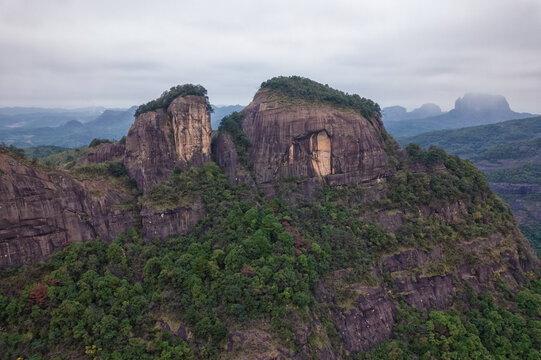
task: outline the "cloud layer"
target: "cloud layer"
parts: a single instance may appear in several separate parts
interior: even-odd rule
[[[268,0],[250,1],[127,1],[123,0],[61,1],[0,0],[2,4],[0,12],[0,106],[87,106],[91,105],[124,106],[142,103],[158,96],[163,90],[180,83],[199,83],[207,88],[214,104],[247,104],[262,81],[277,75],[302,75],[343,90],[374,99],[384,106],[398,104],[411,108],[433,101],[446,109],[452,108],[455,99],[467,92],[483,92],[505,95],[515,110],[541,113],[541,3],[537,0],[413,0],[401,2],[392,0],[368,1]]]

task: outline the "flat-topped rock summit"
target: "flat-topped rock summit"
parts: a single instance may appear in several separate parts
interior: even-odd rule
[[[279,179],[294,177],[305,179],[310,183],[326,182],[331,185],[377,182],[394,171],[389,159],[401,150],[390,138],[383,127],[379,106],[371,101],[358,96],[346,94],[304,78],[275,78],[263,83],[252,102],[240,112],[242,120],[241,129],[251,144],[247,149],[247,159],[256,183],[266,189]],[[225,162],[220,156],[217,163],[226,169],[226,173],[233,174],[231,167],[239,168],[239,164],[231,164],[228,157]],[[230,153],[236,150],[226,147],[227,137],[220,133],[217,143],[220,149]]]

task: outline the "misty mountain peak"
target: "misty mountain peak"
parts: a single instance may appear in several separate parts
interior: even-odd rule
[[[479,112],[511,112],[509,104],[504,96],[500,95],[495,95],[476,93],[466,93],[463,98],[458,98],[455,102],[455,111],[464,113]]]
[[[382,112],[384,121],[397,121],[415,119],[420,119],[428,117],[435,116],[442,114],[441,108],[437,105],[432,103],[426,103],[408,113],[407,108],[400,106],[394,106],[383,108]]]

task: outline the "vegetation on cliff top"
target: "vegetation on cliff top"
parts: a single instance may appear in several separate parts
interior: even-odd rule
[[[356,94],[351,95],[314,81],[300,76],[291,76],[289,77],[279,76],[266,81],[261,84],[260,89],[269,89],[274,91],[285,97],[295,98],[312,102],[320,102],[329,104],[335,106],[348,108],[354,110],[367,118],[373,117],[376,114],[380,114],[381,109],[379,105],[373,101],[360,96]]]
[[[164,109],[168,107],[174,99],[181,96],[185,96],[192,95],[204,97],[206,101],[208,111],[211,112],[213,111],[208,99],[207,90],[203,86],[199,85],[187,84],[182,85],[178,85],[173,87],[169,90],[164,91],[160,97],[145,104],[139,106],[134,115],[136,117],[144,113],[155,110],[160,109]]]

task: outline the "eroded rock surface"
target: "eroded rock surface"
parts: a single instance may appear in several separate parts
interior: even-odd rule
[[[122,159],[125,153],[125,145],[117,143],[104,143],[95,148],[91,148],[77,163],[79,165],[85,165],[91,163],[99,163],[116,160]]]
[[[126,140],[126,155],[124,161],[127,173],[135,180],[139,189],[145,192],[158,182],[169,180],[176,165],[181,168],[191,165],[199,166],[205,162],[209,161],[211,156],[211,135],[210,114],[207,107],[206,99],[202,97],[189,95],[189,96],[175,98],[166,110],[160,109],[147,112],[139,115],[128,133]]]
[[[355,112],[326,106],[294,105],[283,105],[277,100],[269,100],[269,91],[259,91],[251,103],[241,112],[244,117],[242,127],[250,141],[249,160],[253,163],[257,185],[264,185],[281,178],[291,177],[324,178],[332,185],[342,185],[352,183],[367,183],[379,181],[393,171],[388,165],[389,158],[382,139],[385,130],[379,117],[367,119]]]
[[[201,219],[205,216],[204,206],[200,201],[196,201],[192,206],[187,208],[183,207],[179,207],[171,210],[163,210],[157,209],[151,206],[144,206],[141,212],[142,224],[142,235],[145,240],[151,240],[155,238],[162,239],[166,239],[175,236],[184,235]]]
[[[228,132],[223,131],[218,136],[215,143],[215,159],[217,164],[223,169],[227,176],[230,183],[234,184],[247,183],[255,185],[254,181],[251,176],[249,171],[240,162],[239,157],[234,143],[231,136]]]
[[[105,180],[80,182],[72,178],[66,171],[42,171],[26,165],[6,154],[0,154],[0,266],[38,262],[71,241],[85,241],[92,240],[99,236],[102,240],[111,241],[135,223],[131,213],[122,209],[125,203],[134,200],[127,190],[115,188]]]

